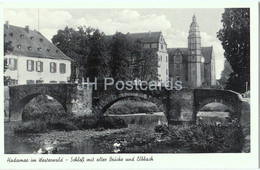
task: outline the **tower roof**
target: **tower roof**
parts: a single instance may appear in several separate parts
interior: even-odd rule
[[[198,37],[200,37],[199,25],[198,25],[195,14],[194,14],[192,18],[192,24],[191,22],[189,33],[189,37],[195,35]]]

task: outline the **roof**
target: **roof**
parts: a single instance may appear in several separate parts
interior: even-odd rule
[[[210,60],[212,56],[213,50],[213,46],[209,46],[211,47],[201,47],[201,52],[203,57],[205,57],[205,63],[210,63]],[[188,48],[168,48],[167,50],[169,54],[169,57],[173,57],[175,51],[179,49],[183,54],[183,60],[188,57]]]
[[[5,42],[9,42],[10,41],[12,42],[13,50],[11,53],[14,55],[20,55],[30,57],[45,58],[56,59],[69,60],[73,60],[67,56],[53,44],[39,32],[35,30],[31,30],[24,28],[7,24],[4,25],[4,30]]]
[[[160,37],[162,33],[160,32],[146,32],[142,33],[128,33],[125,35],[129,35],[134,41],[139,40],[140,40],[144,43],[158,43],[159,41],[159,37]],[[107,40],[110,41],[112,40],[113,36],[114,35],[106,35]]]
[[[153,43],[157,42],[155,43],[159,42],[159,37],[161,36],[161,32],[146,32],[144,33],[128,33],[129,36],[135,40],[141,40],[145,43]]]

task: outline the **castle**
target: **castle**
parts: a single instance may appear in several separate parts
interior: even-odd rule
[[[208,47],[201,47],[201,38],[198,24],[194,15],[192,19],[192,24],[191,22],[188,38],[188,48],[168,48],[167,50],[169,54],[169,76],[177,80],[182,81],[184,86],[193,87],[208,87],[216,85],[215,66],[215,58],[212,46]]]
[[[213,50],[213,46],[207,47],[201,47],[201,38],[198,23],[194,14],[190,27],[188,39],[188,48],[167,48],[167,44],[161,32],[155,32],[141,33],[129,34],[133,39],[137,39],[142,40],[144,47],[154,49],[157,51],[158,59],[158,70],[159,80],[165,81],[172,78],[176,81],[182,81],[183,87],[208,87],[216,85],[215,66],[215,58]]]

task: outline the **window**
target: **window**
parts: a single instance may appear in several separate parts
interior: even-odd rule
[[[43,42],[43,38],[40,38],[40,41]]]
[[[32,60],[27,60],[27,71],[34,71],[34,61]]]
[[[29,45],[28,50],[30,50],[31,52],[32,48],[31,45],[30,47]]]
[[[35,81],[33,80],[27,80],[27,82],[26,80],[27,84],[35,84]]]
[[[34,40],[34,37],[32,36],[29,38],[32,40]]]
[[[39,47],[38,50],[39,51],[41,52],[41,47]]]
[[[62,63],[60,63],[60,73],[63,74],[66,72],[66,64]]]
[[[14,79],[9,79],[8,85],[17,85],[18,84],[18,80]]]
[[[56,81],[50,81],[50,83],[55,84],[58,82]]]
[[[41,78],[40,80],[36,80],[36,84],[42,84],[43,82],[43,80]]]
[[[52,73],[56,73],[56,63],[52,62],[50,64],[50,72]]]
[[[180,73],[180,65],[178,64],[176,64],[176,75],[178,75],[179,77]]]
[[[19,35],[22,37],[20,38],[24,38],[24,35],[23,34]]]
[[[162,56],[160,56],[160,61],[162,61]]]
[[[163,49],[163,45],[161,45],[161,49]]]
[[[42,72],[43,70],[43,62],[39,61],[37,61],[36,64],[36,71],[38,72]]]
[[[58,83],[64,84],[67,82],[65,81],[61,81]]]
[[[168,75],[168,69],[166,69],[166,75]]]
[[[47,49],[48,52],[52,51],[50,50],[52,49]]]
[[[21,49],[21,45],[17,45],[17,48]]]
[[[13,71],[16,70],[17,70],[17,59],[13,58],[9,58],[9,69]]]
[[[166,62],[168,62],[168,56],[166,54]]]
[[[9,36],[13,37],[13,33],[12,32],[8,34],[11,35]]]

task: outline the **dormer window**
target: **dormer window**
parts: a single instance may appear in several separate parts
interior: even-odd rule
[[[47,49],[48,52],[52,51],[50,50],[52,49]]]
[[[9,36],[13,37],[13,33],[12,32],[8,34],[11,35]]]
[[[44,39],[40,38],[40,41],[43,42],[43,40]]]
[[[38,50],[39,51],[41,52],[41,47],[39,47]]]
[[[21,38],[25,38],[24,37],[23,33],[22,35],[20,35]]]
[[[32,48],[31,45],[30,47],[29,45],[28,50],[30,50],[31,52]]]
[[[32,40],[34,40],[34,37],[32,36],[29,38]]]
[[[59,50],[56,50],[56,53],[59,53]]]
[[[21,45],[17,45],[17,48],[21,49]]]

